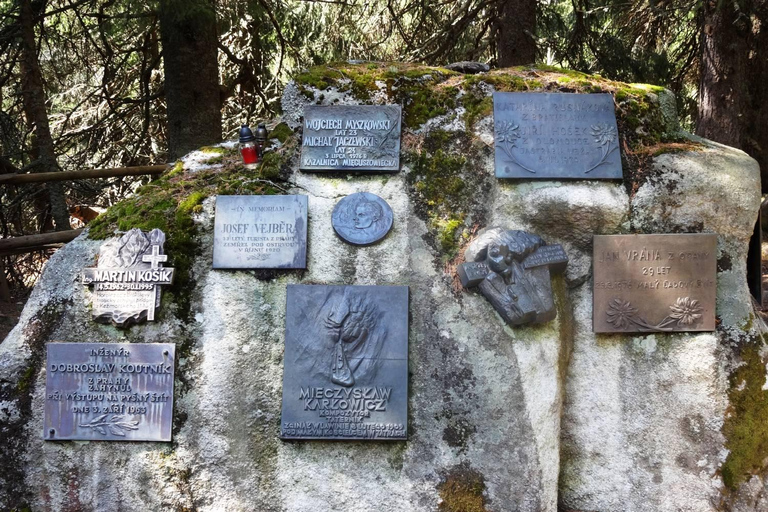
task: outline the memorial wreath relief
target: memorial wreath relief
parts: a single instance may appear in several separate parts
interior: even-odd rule
[[[539,236],[522,231],[494,227],[482,231],[479,237],[471,243],[465,254],[466,263],[459,265],[458,274],[463,287],[479,287],[480,291],[507,323],[517,325],[542,323],[554,319],[556,315],[551,287],[550,270],[562,273],[568,262],[567,254],[559,244],[547,245]]]

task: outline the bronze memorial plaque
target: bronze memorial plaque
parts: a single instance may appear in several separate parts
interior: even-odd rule
[[[287,285],[286,329],[281,426],[281,439],[407,440],[408,366],[408,286],[365,286]]]
[[[45,412],[43,439],[50,440],[160,441],[171,441],[174,375],[175,345],[171,343],[47,343]]]
[[[717,234],[651,234],[647,235],[594,235],[594,257],[593,330],[598,333],[640,332],[714,331],[715,324]]]

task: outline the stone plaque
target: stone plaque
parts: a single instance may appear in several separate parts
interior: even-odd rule
[[[400,105],[358,106],[306,106],[304,112],[301,158],[301,169],[307,171],[399,171],[399,162],[401,123],[401,109]]]
[[[408,361],[408,286],[355,286],[289,285],[287,289],[286,329],[281,428],[281,439],[405,440],[407,435]]]
[[[522,231],[493,227],[482,231],[465,252],[466,263],[459,264],[457,271],[462,287],[478,287],[482,295],[487,299],[502,318],[511,325],[537,324],[553,320],[556,315],[550,272],[564,272],[569,258],[560,244],[546,244],[539,236]]]
[[[173,282],[174,268],[163,267],[162,263],[167,261],[167,255],[162,253],[166,235],[157,228],[146,234],[138,229],[132,229],[119,238],[114,238],[101,245],[97,267],[84,269],[82,275],[82,284],[93,285],[92,314],[94,321],[101,323],[109,323],[122,328],[147,320],[152,322],[155,318],[155,310],[160,304],[160,285],[168,285]]]
[[[599,333],[632,332],[714,331],[715,325],[717,236],[713,234],[652,234],[648,235],[622,235],[594,236],[593,265],[594,269],[593,318],[594,331]]]
[[[493,94],[494,108],[495,156],[496,178],[551,179],[622,179],[622,172],[613,96],[609,94],[532,93],[511,93],[497,92]]]
[[[363,246],[372,244],[384,238],[391,228],[393,223],[393,213],[391,207],[380,197],[374,194],[366,192],[358,192],[347,196],[340,200],[334,208],[332,215],[332,225],[338,236],[350,244]]]
[[[308,198],[303,195],[284,195],[264,196],[253,195],[249,196],[217,196],[214,231],[213,269],[243,269],[266,268],[275,269],[306,268],[307,240],[307,224]]]
[[[139,344],[87,343],[48,343],[46,365],[46,394],[43,439],[49,440],[163,441],[171,441],[174,375],[175,345],[161,343]]]

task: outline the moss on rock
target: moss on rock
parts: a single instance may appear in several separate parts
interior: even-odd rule
[[[484,494],[485,486],[483,475],[472,469],[466,463],[456,467],[446,475],[443,481],[438,487],[438,491],[441,501],[438,506],[438,512],[487,512]]]
[[[729,405],[722,431],[726,439],[725,447],[730,451],[721,468],[721,473],[725,486],[731,490],[735,490],[752,475],[760,473],[765,469],[764,462],[768,456],[768,390],[763,389],[766,383],[766,360],[761,355],[762,343],[756,342],[743,347],[740,354],[743,364],[729,376]]]

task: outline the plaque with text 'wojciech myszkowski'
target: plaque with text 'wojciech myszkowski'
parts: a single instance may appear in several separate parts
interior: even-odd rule
[[[151,343],[139,344],[90,343],[48,343],[46,365],[46,394],[44,428],[43,436],[45,440],[163,441],[171,441],[175,350],[175,344]]]
[[[495,169],[497,178],[549,179],[622,179],[622,173],[617,124],[615,116],[613,96],[608,94],[536,93],[510,93],[498,92],[493,94],[494,109]]]
[[[306,106],[304,112],[300,169],[307,171],[378,171],[392,172],[399,170],[399,161],[401,126],[401,109],[399,105],[366,106],[360,105],[346,105],[342,106]]]
[[[408,354],[408,288],[404,286],[355,286],[288,285],[287,292],[286,330],[281,427],[281,439],[407,440]]]
[[[715,326],[717,236],[713,234],[652,234],[648,235],[622,235],[594,236],[594,257],[593,329],[597,333],[641,332],[713,331]]]

